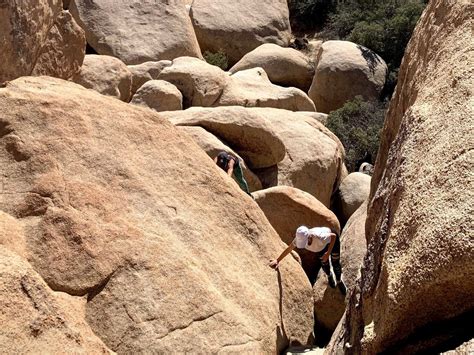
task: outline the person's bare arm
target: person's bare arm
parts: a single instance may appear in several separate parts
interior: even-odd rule
[[[335,233],[331,233],[330,235],[331,239],[327,252],[323,255],[322,260],[322,261],[326,262],[328,260],[333,248],[336,241],[336,235]]]
[[[274,269],[278,268],[279,264],[283,258],[285,258],[295,247],[296,246],[292,243],[291,242],[288,246],[275,261],[275,259],[270,260],[269,266],[273,268]]]
[[[230,176],[232,176],[234,168],[235,161],[232,159],[230,159],[228,166],[227,174]]]

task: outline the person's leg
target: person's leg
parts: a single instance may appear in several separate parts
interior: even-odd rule
[[[331,252],[331,261],[335,276],[338,283],[341,281],[342,269],[340,262],[340,238],[338,234],[334,232],[332,232],[336,234],[336,241],[333,248]]]
[[[329,260],[325,261],[322,260],[323,255],[327,252],[328,248],[328,246],[326,246],[323,250],[318,253],[318,256],[320,260],[321,266],[322,269],[327,276],[328,278],[328,283],[332,289],[333,288],[337,285],[336,284],[332,275],[330,267]]]
[[[244,191],[251,196],[251,194],[249,190],[248,185],[243,175],[243,173],[240,162],[239,164],[235,164],[234,169],[234,175],[236,179],[236,180],[243,191]]]

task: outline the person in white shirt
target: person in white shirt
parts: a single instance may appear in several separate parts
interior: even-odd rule
[[[338,234],[327,227],[317,227],[309,229],[307,226],[300,226],[296,231],[294,240],[290,244],[281,254],[277,259],[270,260],[269,266],[275,269],[277,269],[282,259],[292,251],[295,247],[299,249],[306,249],[317,254],[321,262],[321,266],[328,278],[328,284],[333,288],[337,286],[344,295],[346,294],[346,288],[341,278],[342,276],[342,268],[340,262],[340,239]],[[335,277],[335,281],[332,275],[328,257],[331,257],[331,262]]]

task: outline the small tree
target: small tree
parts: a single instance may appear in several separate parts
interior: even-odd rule
[[[370,101],[365,101],[361,96],[357,96],[353,100],[348,102],[341,108],[330,113],[327,122],[327,126],[341,141],[346,151],[346,158],[345,162],[349,171],[354,171],[358,168],[356,162],[368,154],[374,159],[376,158],[380,137],[380,132],[383,126],[386,105],[382,103]]]

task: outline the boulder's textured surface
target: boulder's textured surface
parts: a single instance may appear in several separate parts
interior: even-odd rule
[[[139,88],[147,81],[154,80],[158,78],[158,76],[165,67],[169,66],[173,63],[168,60],[162,60],[155,62],[151,61],[136,65],[131,65],[127,66],[129,70],[132,74],[132,83],[131,94],[134,95]]]
[[[161,80],[151,80],[141,86],[132,98],[131,103],[134,104],[145,106],[159,112],[164,111],[182,110],[182,100],[183,100],[181,92],[171,83]]]
[[[126,102],[129,101],[131,93],[132,75],[125,64],[118,59],[110,56],[102,55],[85,55],[84,62],[79,72],[70,79],[86,88],[92,89],[104,95],[112,96]]]
[[[84,34],[75,26],[77,26],[67,13],[62,12],[62,0],[14,0],[1,3],[0,11],[0,83],[22,76],[31,75],[35,68],[35,74],[45,74],[64,78],[68,78],[73,75],[81,64],[84,56],[85,46]]]
[[[121,353],[157,352],[191,352],[197,349],[204,352],[279,352],[291,342],[305,344],[311,341],[313,322],[311,288],[304,273],[296,262],[287,262],[277,274],[267,266],[267,261],[284,246],[258,206],[230,180],[189,137],[179,133],[169,122],[152,111],[109,98],[70,82],[46,77],[37,78],[25,77],[8,83],[0,92],[0,107],[10,107],[1,117],[0,166],[4,167],[0,198],[0,210],[20,220],[23,225],[30,263],[52,289],[78,296],[87,296],[86,319],[93,331],[111,350]],[[189,154],[193,159],[180,159]]]
[[[341,263],[343,271],[342,278],[346,286],[349,296],[352,291],[360,274],[360,268],[367,250],[365,234],[365,226],[367,214],[367,201],[359,207],[351,217],[343,229],[341,236]],[[318,279],[313,287],[314,295],[315,328],[316,338],[320,337],[322,341],[327,340],[336,328],[345,310],[345,298],[341,293],[338,288],[333,289],[328,285],[327,278],[323,272],[320,272]]]
[[[305,92],[299,89],[291,87],[287,88],[275,85],[270,81],[265,71],[261,68],[254,68],[238,72],[232,75],[221,96],[215,106],[231,106],[235,105],[249,107],[266,107],[279,108],[294,111],[316,111],[315,105]]]
[[[85,30],[87,41],[95,50],[99,54],[114,56],[120,59],[127,64],[138,64],[148,61],[171,60],[180,56],[188,56],[201,57],[200,51],[184,1],[180,0],[169,1],[165,0],[141,1],[130,4],[126,1],[104,0],[71,0],[69,8],[79,25]]]
[[[86,46],[86,41],[84,32],[77,24],[72,17],[70,13],[66,11],[62,11],[58,16],[53,26],[50,30],[44,44],[39,53],[33,70],[31,75],[47,75],[54,76],[65,79],[68,79],[79,71],[84,59]]]
[[[264,70],[257,68],[241,71],[231,76],[216,66],[207,63],[199,59],[190,57],[181,57],[174,60],[171,66],[164,68],[158,76],[158,79],[167,81],[176,85],[183,95],[185,109],[192,106],[214,107],[221,106],[270,107],[281,108],[296,111],[315,111],[314,105],[310,98],[301,90],[294,88],[285,88],[272,84]]]
[[[246,108],[234,106],[213,108],[193,108],[180,112],[167,112],[162,114],[176,125],[201,126],[215,135],[242,156],[248,164],[261,180],[264,188],[281,185],[296,187],[309,193],[317,198],[329,208],[331,196],[340,183],[344,157],[344,149],[337,137],[312,116],[316,113],[295,112],[270,108]]]
[[[213,159],[222,151],[228,152],[239,158],[240,160],[244,176],[251,192],[259,190],[262,188],[262,184],[258,178],[247,166],[244,160],[234,151],[217,138],[216,136],[201,127],[195,126],[178,126],[178,129],[183,131],[190,135],[197,144]]]
[[[248,165],[252,168],[263,168],[273,166],[280,162],[285,156],[285,147],[282,141],[276,134],[267,118],[254,109],[248,109],[240,107],[198,108],[197,107],[182,111],[168,112],[162,113],[163,117],[167,118],[174,124],[180,126],[200,126],[204,128],[226,143],[240,155],[244,158]]]
[[[268,43],[260,46],[248,53],[228,71],[232,73],[257,67],[263,68],[267,74],[271,82],[278,85],[295,87],[307,92],[311,85],[315,70],[314,67],[307,56],[299,51],[291,48],[285,48],[274,44]]]
[[[335,343],[329,351],[342,351],[345,344],[351,344],[348,353],[376,353],[384,351],[417,352],[426,349],[422,338],[430,338],[431,347],[437,341],[439,346],[448,339],[436,336],[435,329],[448,330],[453,322],[463,328],[470,327],[474,302],[474,241],[472,231],[474,223],[474,181],[472,173],[474,166],[474,151],[472,89],[474,85],[472,73],[473,64],[472,17],[474,6],[470,1],[447,2],[439,0],[429,2],[407,47],[400,71],[397,89],[387,114],[373,178],[366,228],[368,251],[356,291],[350,299],[345,324],[340,333],[334,335]],[[464,325],[455,319],[468,318]]]
[[[343,106],[345,102],[349,101],[359,94],[366,99],[378,99],[385,82],[387,70],[387,66],[381,57],[370,50],[364,47],[348,41],[328,41],[323,43],[319,51],[316,69],[309,95],[320,112],[328,113]]]
[[[156,79],[164,80],[174,84],[183,93],[183,103],[185,108],[192,106],[202,106],[207,107],[212,106],[217,102],[223,91],[229,79],[228,75],[224,71],[217,67],[209,64],[202,60],[190,57],[181,57],[173,60],[172,65],[164,68]]]
[[[253,195],[257,203],[265,214],[267,218],[279,235],[283,242],[289,244],[294,240],[296,230],[299,226],[304,225],[311,227],[317,227],[326,226],[340,233],[340,227],[336,216],[332,212],[313,196],[305,192],[295,188],[286,186],[278,186],[255,192]],[[310,281],[314,282],[319,266],[319,262],[315,253],[302,249],[295,249],[301,257],[302,266],[306,273]]]
[[[106,354],[111,353],[100,339],[94,334],[81,315],[74,311],[71,306],[60,301],[26,260],[11,251],[0,245],[0,320],[2,327],[0,334],[0,347],[4,353],[63,353],[66,348],[68,352],[77,353],[87,353]],[[0,214],[1,226],[9,227],[2,218]]]
[[[362,203],[368,199],[370,192],[371,177],[369,175],[359,172],[353,172],[342,180],[335,197],[333,209],[343,225],[362,204]]]
[[[218,2],[211,0],[193,0],[190,13],[195,31],[202,51],[217,52],[222,49],[229,58],[230,65],[235,64],[247,53],[264,43],[273,43],[283,46],[288,46],[291,36],[291,30],[289,20],[289,12],[286,0],[264,0],[260,1],[244,0],[231,1],[227,0]]]
[[[25,238],[23,228],[21,224],[17,219],[10,215],[0,210],[0,248],[2,246],[9,250],[14,252],[18,255],[24,258],[27,258],[27,250]]]

